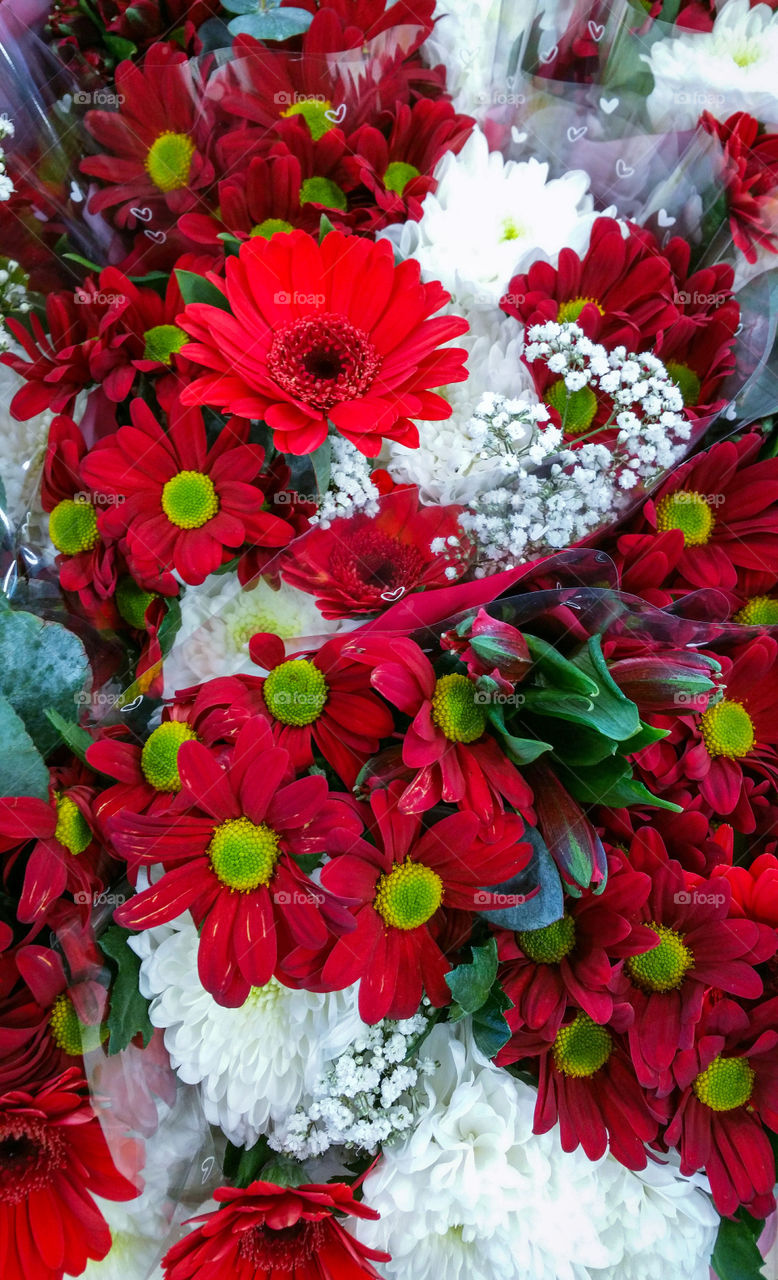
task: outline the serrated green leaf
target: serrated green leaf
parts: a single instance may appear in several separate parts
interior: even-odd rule
[[[752,1226],[745,1220],[722,1218],[711,1261],[713,1269],[720,1280],[764,1280],[763,1259],[756,1243]]]
[[[28,733],[44,758],[62,739],[46,714],[46,709],[57,711],[65,721],[76,723],[81,694],[89,669],[85,650],[79,638],[58,623],[46,622],[31,614],[3,607],[0,611],[0,690],[23,722]]]
[[[3,749],[0,758],[0,793],[3,797],[16,796],[33,796],[44,800],[48,799],[49,772],[40,754],[26,730],[23,723],[6,698],[0,695],[0,740]]]
[[[476,1044],[486,1057],[493,1058],[511,1037],[511,1030],[504,1015],[507,1010],[513,1007],[513,1003],[507,996],[499,984],[495,984],[485,1004],[472,1015],[473,1034]]]
[[[114,924],[105,931],[98,941],[101,951],[114,963],[115,973],[111,986],[109,1011],[107,1026],[109,1034],[108,1053],[113,1055],[125,1049],[136,1035],[140,1032],[144,1048],[149,1044],[154,1029],[148,1017],[148,1003],[141,994],[139,988],[140,958],[126,945],[131,933]]]
[[[204,277],[192,272],[177,269],[175,273],[178,281],[180,290],[185,304],[200,303],[211,305],[226,312],[230,311],[229,303],[219,288]]]
[[[466,1013],[473,1013],[486,1003],[497,974],[498,961],[496,940],[492,936],[485,945],[472,947],[472,962],[460,964],[445,976],[447,984],[459,1006]]]

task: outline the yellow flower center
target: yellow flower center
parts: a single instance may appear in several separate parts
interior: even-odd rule
[[[266,679],[263,690],[264,700],[274,718],[287,725],[303,726],[311,724],[319,718],[328,698],[328,687],[322,673],[313,662],[303,659],[293,659],[280,664],[271,671]]]
[[[192,471],[182,471],[172,478],[164,485],[161,502],[163,510],[171,522],[180,528],[189,529],[201,528],[219,511],[219,500],[213,483],[209,476],[203,473]]]
[[[185,188],[188,184],[195,147],[194,143],[188,135],[167,130],[159,136],[148,151],[145,161],[145,166],[151,180],[156,187],[164,192]]]
[[[713,1111],[719,1112],[732,1110],[747,1103],[752,1093],[755,1075],[747,1060],[742,1058],[725,1058],[718,1055],[707,1068],[696,1077],[692,1086],[695,1094],[702,1103]]]
[[[678,529],[684,533],[684,546],[695,546],[704,545],[709,542],[715,519],[712,509],[704,496],[694,491],[681,490],[664,496],[657,504],[657,530],[661,532]]]
[[[389,164],[383,176],[383,183],[385,188],[401,196],[409,183],[419,176],[419,170],[412,165],[399,161],[394,161]]]
[[[273,875],[279,855],[279,835],[265,824],[255,825],[246,816],[226,821],[216,828],[207,850],[213,870],[219,880],[231,889],[241,892],[249,892],[269,883]]]
[[[345,192],[334,182],[324,177],[313,177],[303,181],[299,194],[300,204],[315,203],[326,207],[346,211],[348,202]]]
[[[94,838],[88,824],[75,802],[66,794],[61,794],[56,797],[57,820],[54,835],[56,840],[72,854],[77,857],[86,850]]]
[[[170,721],[162,724],[153,731],[144,745],[141,755],[141,769],[148,782],[159,792],[180,792],[181,782],[178,767],[178,753],[181,745],[186,741],[196,740],[197,734],[186,724],[179,721]]]
[[[174,354],[178,353],[189,340],[188,335],[174,324],[164,324],[151,328],[143,334],[145,346],[142,359],[151,360],[170,365]]]
[[[82,1052],[82,1025],[70,998],[64,992],[58,998],[53,1007],[49,1022],[50,1032],[57,1046],[70,1056],[80,1056]]]
[[[697,374],[687,365],[669,360],[666,365],[667,373],[676,384],[681,392],[685,406],[693,406],[699,403],[701,391],[701,381]]]
[[[549,387],[546,393],[546,402],[559,413],[563,430],[570,435],[580,435],[589,429],[597,413],[597,398],[591,387],[586,386],[571,392],[565,384],[564,379],[560,378]]]
[[[659,944],[653,949],[628,958],[626,962],[627,971],[635,984],[645,990],[657,992],[664,992],[678,988],[681,984],[687,971],[694,966],[693,954],[684,943],[683,936],[671,927],[653,922],[648,926],[659,938]]]
[[[151,602],[157,597],[158,593],[143,590],[131,577],[125,576],[118,583],[115,598],[116,606],[121,617],[131,626],[137,630],[145,629],[145,617],[146,611]]]
[[[85,498],[62,500],[49,515],[49,532],[52,542],[58,551],[66,555],[76,555],[81,552],[90,550],[100,541],[95,510],[91,503]]]
[[[280,113],[282,117],[302,116],[308,126],[311,135],[314,141],[318,141],[326,133],[334,127],[335,121],[328,117],[327,112],[332,113],[332,105],[329,101],[316,98],[298,100]]]
[[[734,621],[746,625],[778,625],[778,598],[763,595],[750,598],[746,604],[735,616]]]
[[[553,964],[558,962],[571,952],[575,945],[575,924],[572,917],[566,914],[561,919],[539,929],[521,931],[517,933],[518,943],[525,955],[537,963]]]
[[[594,297],[587,296],[570,299],[559,304],[557,319],[557,323],[572,323],[577,321],[583,310],[586,305],[594,305],[600,314],[604,314],[603,309]]]
[[[449,741],[468,743],[475,741],[483,735],[486,727],[486,715],[475,699],[477,690],[473,681],[461,674],[449,674],[437,680],[432,700],[432,719]]]
[[[508,242],[516,240],[520,238],[526,234],[525,228],[521,224],[517,222],[511,217],[504,219],[502,226],[502,232],[500,238],[502,242]]]
[[[433,916],[440,906],[443,898],[443,884],[440,878],[433,870],[422,864],[412,862],[408,857],[405,862],[379,879],[374,907],[388,926],[404,930],[413,930],[423,925]]]
[[[741,702],[725,699],[704,712],[701,718],[700,726],[707,751],[712,756],[723,756],[736,759],[746,757],[753,748],[756,736],[752,720]]]
[[[592,1076],[605,1065],[612,1051],[612,1037],[605,1028],[597,1024],[586,1014],[581,1011],[569,1026],[560,1029],[553,1044],[553,1057],[557,1069],[565,1075],[581,1078]]]

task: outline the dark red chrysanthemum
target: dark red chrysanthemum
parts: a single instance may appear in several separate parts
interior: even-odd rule
[[[471,549],[457,521],[461,508],[453,506],[422,506],[415,486],[401,486],[383,498],[376,516],[361,514],[336,520],[327,528],[313,528],[282,563],[281,571],[285,581],[317,597],[316,603],[326,619],[379,613],[414,591],[448,585],[465,574]]]
[[[506,815],[495,824],[490,844],[483,841],[478,820],[473,813],[457,813],[423,829],[421,815],[406,816],[398,806],[403,786],[394,784],[371,795],[373,845],[358,839],[324,866],[321,883],[335,893],[351,900],[357,928],[336,942],[323,968],[324,985],[338,990],[360,980],[359,1010],[366,1022],[409,1017],[418,1010],[424,991],[437,1007],[450,1003],[451,993],[444,976],[453,967],[441,948],[441,932],[449,913],[484,910],[505,902],[482,888],[508,880],[528,866],[533,846],[520,840],[525,826],[517,815]]]
[[[295,944],[315,949],[326,945],[331,931],[342,932],[353,927],[351,917],[334,896],[318,888],[295,862],[295,856],[337,852],[343,843],[350,844],[361,833],[361,821],[348,803],[330,794],[324,777],[312,776],[291,781],[289,753],[275,746],[267,721],[256,718],[244,724],[226,761],[197,741],[187,740],[178,748],[175,764],[181,780],[181,797],[192,807],[142,815],[118,814],[108,823],[116,849],[136,868],[161,864],[165,873],[152,887],[118,907],[114,918],[125,927],[140,929],[170,920],[188,908],[200,930],[198,969],[203,986],[223,1005],[240,1006],[253,986],[263,986]]]
[[[111,1233],[93,1197],[122,1201],[136,1198],[140,1190],[116,1170],[99,1121],[90,1105],[87,1083],[75,1067],[44,1084],[4,1093],[0,1100],[0,1237],[3,1243],[3,1275],[9,1280],[61,1280],[63,1274],[80,1275],[90,1259],[104,1259],[111,1246]]]
[[[209,449],[201,412],[175,407],[166,433],[144,401],[136,398],[130,408],[133,423],[95,445],[82,464],[82,475],[103,498],[98,525],[107,536],[121,539],[131,574],[142,586],[155,587],[169,581],[175,569],[186,583],[199,584],[247,542],[276,547],[287,544],[293,534],[289,525],[279,517],[263,510],[264,498],[260,474],[265,456],[261,446],[248,443],[249,423],[232,418]]]
[[[389,1261],[389,1255],[362,1246],[344,1227],[341,1216],[376,1220],[380,1215],[355,1198],[352,1189],[344,1183],[308,1184],[293,1188],[255,1181],[244,1190],[221,1186],[213,1194],[219,1208],[191,1220],[201,1225],[173,1245],[161,1263],[167,1280],[220,1280],[227,1274],[235,1280],[336,1280],[378,1280],[378,1274],[369,1261]]]
[[[279,450],[301,454],[312,452],[326,440],[329,423],[367,455],[377,455],[384,437],[415,447],[419,434],[411,419],[448,419],[452,407],[431,389],[465,379],[464,350],[442,345],[464,332],[468,322],[456,316],[432,317],[450,298],[438,283],[421,284],[419,264],[410,259],[395,267],[390,246],[331,231],[321,243],[303,231],[249,239],[226,263],[226,278],[207,277],[225,298],[225,308],[199,302],[188,305],[178,322],[193,338],[183,353],[213,373],[196,379],[181,397],[188,404],[214,404],[229,412],[267,421]]]

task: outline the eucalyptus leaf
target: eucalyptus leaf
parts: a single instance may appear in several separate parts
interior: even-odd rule
[[[500,909],[492,909],[478,913],[496,926],[511,930],[521,930],[542,928],[561,918],[564,912],[563,894],[560,875],[540,832],[534,828],[527,828],[523,837],[533,845],[533,855],[528,867],[518,875],[499,885],[491,887],[491,891],[509,894],[524,894],[526,899],[523,903]],[[539,887],[539,891],[530,897],[530,892]]]
[[[49,774],[42,757],[28,734],[22,721],[4,696],[0,695],[0,738],[3,748],[0,758],[0,793],[3,797],[20,796],[32,796],[44,800],[48,799]]]
[[[0,609],[0,690],[24,723],[27,731],[44,758],[61,742],[60,734],[46,714],[47,709],[56,711],[69,723],[76,723],[84,684],[89,670],[86,654],[80,639],[58,623],[46,622],[34,615],[21,611],[13,611],[6,606]]]
[[[281,0],[265,0],[264,7],[260,0],[223,0],[222,7],[230,13],[237,15],[244,15],[262,12],[263,6],[265,10],[277,8]]]
[[[227,24],[230,34],[234,36],[246,34],[263,41],[282,41],[305,32],[311,24],[313,15],[306,10],[287,8],[263,12],[253,12],[234,19]]]

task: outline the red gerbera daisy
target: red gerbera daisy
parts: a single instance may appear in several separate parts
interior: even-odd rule
[[[7,1280],[61,1280],[62,1274],[81,1275],[89,1259],[104,1259],[111,1246],[111,1233],[93,1197],[119,1201],[135,1199],[140,1190],[116,1170],[99,1121],[91,1108],[86,1082],[78,1069],[71,1069],[45,1084],[5,1093],[0,1099],[0,1238],[3,1242],[3,1273]],[[134,1147],[131,1143],[126,1154],[131,1155]]]
[[[388,1261],[390,1255],[364,1247],[346,1230],[339,1215],[376,1220],[380,1215],[355,1198],[352,1189],[344,1183],[308,1184],[293,1188],[255,1181],[245,1189],[222,1187],[213,1192],[219,1208],[189,1221],[201,1224],[171,1247],[162,1262],[166,1280],[219,1280],[227,1273],[235,1280],[271,1280],[282,1275],[290,1280],[378,1280],[378,1274],[368,1260]]]
[[[546,262],[534,262],[528,272],[512,278],[501,308],[526,325],[575,321],[589,337],[611,349],[623,343],[630,351],[641,352],[648,347],[659,330],[673,323],[677,315],[677,308],[673,300],[675,285],[669,262],[648,231],[629,224],[626,237],[618,220],[604,217],[597,219],[592,228],[589,248],[582,258],[571,249],[562,249],[556,269]]]
[[[371,685],[412,721],[405,733],[402,749],[403,764],[417,772],[398,800],[403,813],[420,813],[442,801],[473,810],[482,822],[490,823],[501,810],[503,798],[517,810],[527,812],[533,802],[531,789],[488,731],[484,708],[476,699],[476,683],[464,673],[449,672],[438,679],[431,663],[416,643],[405,637],[385,636],[370,632],[361,640],[353,639],[347,649],[356,659],[372,666]]]
[[[184,797],[195,810],[139,815],[117,815],[108,823],[117,849],[135,867],[163,864],[164,874],[154,886],[117,908],[115,919],[125,927],[140,929],[170,920],[188,908],[201,931],[197,967],[203,984],[219,1003],[234,1007],[243,1004],[251,987],[265,985],[294,943],[316,949],[327,942],[331,928],[341,932],[352,927],[350,916],[333,896],[318,889],[296,864],[294,856],[337,851],[342,841],[351,843],[362,829],[353,807],[329,793],[325,778],[317,776],[291,781],[289,753],[275,746],[267,722],[254,718],[239,731],[231,757],[222,765],[217,753],[190,739],[179,748],[177,763]]]
[[[110,185],[92,195],[88,209],[94,213],[119,205],[117,224],[133,228],[142,223],[151,236],[165,235],[157,224],[174,222],[177,215],[192,207],[198,197],[194,194],[214,181],[214,170],[208,155],[214,128],[214,111],[193,72],[193,67],[185,53],[161,42],[149,50],[140,67],[129,61],[121,62],[115,73],[116,94],[121,105],[117,111],[89,111],[84,123],[105,153],[88,157],[81,162],[81,171]]]
[[[282,563],[281,574],[288,583],[317,596],[316,602],[326,619],[378,613],[413,591],[449,585],[466,572],[471,549],[458,523],[460,506],[421,506],[416,486],[401,486],[384,496],[376,516],[360,514],[334,521],[328,528],[313,528]]]
[[[248,443],[249,424],[233,418],[208,450],[201,412],[175,409],[167,434],[143,400],[135,399],[130,408],[133,423],[95,446],[82,464],[82,474],[89,484],[107,499],[98,521],[101,532],[122,539],[128,565],[135,579],[143,586],[155,586],[175,569],[188,584],[199,584],[247,542],[278,547],[287,543],[293,534],[288,523],[263,510],[264,495],[259,478],[265,456],[261,446]]]
[[[364,453],[375,456],[384,437],[415,447],[419,433],[410,419],[448,419],[452,406],[429,389],[466,379],[465,350],[443,345],[467,330],[467,321],[455,316],[432,317],[450,298],[437,282],[421,284],[419,264],[410,259],[395,267],[391,247],[332,231],[319,243],[303,231],[249,240],[226,262],[226,280],[207,277],[224,296],[226,309],[202,303],[189,304],[178,322],[195,340],[184,348],[184,354],[214,372],[195,381],[182,396],[188,404],[213,404],[251,418],[264,419],[273,431],[276,445],[282,452],[309,453],[325,442],[329,422]]]
[[[720,880],[700,880],[690,893],[681,865],[668,857],[662,839],[648,827],[638,832],[630,846],[630,864],[651,876],[651,892],[640,913],[644,922],[656,937],[656,947],[627,959],[620,974],[614,978],[612,989],[617,998],[630,1002],[635,1016],[628,1032],[630,1051],[637,1078],[646,1086],[669,1092],[671,1085],[668,1071],[679,1051],[689,1049],[694,1041],[694,1027],[701,1017],[704,997],[709,987],[753,1000],[762,994],[763,984],[753,965],[770,957],[778,944],[772,930],[751,921],[729,918],[729,887]]]
[[[334,892],[352,900],[356,930],[336,942],[323,968],[323,983],[330,989],[341,989],[360,979],[359,1010],[363,1019],[371,1024],[385,1018],[408,1018],[418,1009],[424,991],[436,1007],[449,1003],[452,995],[444,979],[452,966],[440,946],[441,929],[449,912],[486,910],[505,901],[483,890],[483,886],[501,883],[525,869],[532,855],[532,845],[519,841],[525,827],[516,815],[505,816],[496,826],[493,843],[485,843],[479,833],[480,825],[474,813],[456,813],[422,830],[422,817],[404,815],[398,806],[403,787],[394,784],[371,795],[373,845],[361,839],[330,860],[321,871],[322,883]]]
[[[666,1141],[680,1149],[682,1175],[688,1176],[702,1168],[707,1174],[717,1209],[724,1215],[732,1215],[742,1203],[755,1217],[765,1218],[775,1206],[773,1190],[776,1179],[774,1155],[764,1126],[778,1133],[778,998],[747,1010],[727,998],[710,1004],[698,1026],[696,1044],[678,1055],[673,1070],[681,1092],[665,1135]]]

